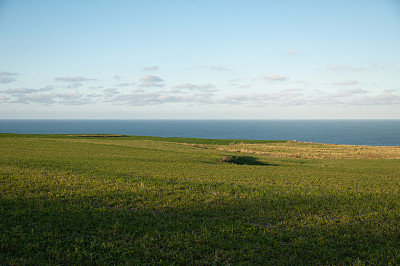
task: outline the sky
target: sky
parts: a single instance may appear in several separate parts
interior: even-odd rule
[[[400,0],[284,0],[280,1],[234,0],[174,0],[62,1],[0,0],[0,119],[400,119]]]

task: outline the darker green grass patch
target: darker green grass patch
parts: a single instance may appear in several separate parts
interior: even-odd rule
[[[2,238],[1,247],[3,264],[19,261],[24,264],[40,264],[44,262],[52,264],[153,264],[157,263],[170,264],[217,264],[221,263],[244,264],[354,264],[368,262],[372,264],[398,264],[398,241],[399,233],[396,229],[396,219],[386,217],[386,222],[378,227],[375,221],[367,218],[346,199],[339,196],[313,197],[299,194],[295,195],[273,194],[265,194],[257,200],[245,199],[228,200],[223,198],[217,205],[211,202],[174,208],[157,209],[98,204],[82,204],[85,199],[63,201],[55,199],[18,199],[2,200]],[[372,200],[368,197],[359,199],[368,202]]]
[[[285,143],[288,141],[284,140],[252,140],[230,139],[213,139],[191,138],[184,138],[166,137],[134,136],[132,136],[133,139],[146,140],[162,141],[169,142],[181,143],[196,144],[201,144],[222,145],[236,144],[243,143]]]
[[[195,144],[200,144],[223,145],[245,143],[286,143],[286,140],[252,140],[230,139],[213,139],[191,138],[165,137],[145,136],[118,135],[112,134],[22,134],[4,133],[0,133],[0,137],[27,138],[95,138],[108,138],[118,140],[146,140],[159,141],[180,143]]]

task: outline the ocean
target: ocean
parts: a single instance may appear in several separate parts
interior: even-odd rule
[[[294,140],[306,142],[339,144],[358,145],[391,146],[400,146],[400,120],[19,120],[1,119],[0,124],[0,133],[43,134],[119,134],[149,136],[221,139],[243,139],[266,140]]]

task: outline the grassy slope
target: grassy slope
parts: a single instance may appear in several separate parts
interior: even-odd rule
[[[248,140],[226,139],[212,139],[190,138],[164,137],[144,136],[117,135],[97,134],[87,134],[83,135],[77,134],[41,134],[24,134],[4,133],[0,133],[0,138],[5,137],[32,138],[30,137],[37,138],[77,139],[82,139],[83,137],[86,139],[99,139],[97,138],[106,139],[133,140],[148,140],[157,141],[178,143],[197,144],[206,144],[225,145],[239,143],[286,143],[286,140]]]
[[[360,152],[342,146],[328,147],[336,152],[334,157],[347,159],[317,159],[329,157],[326,146],[299,143],[229,144],[234,141],[182,140],[196,145],[179,144],[149,137],[83,138],[57,135],[47,136],[0,134],[0,264],[131,264],[135,263],[188,264],[238,264],[242,263],[261,264],[400,264],[400,165],[397,147],[371,148],[360,159]],[[219,159],[226,155],[239,156],[241,165],[220,163]],[[299,154],[298,158],[291,158],[290,154]],[[374,152],[385,156],[373,156]]]

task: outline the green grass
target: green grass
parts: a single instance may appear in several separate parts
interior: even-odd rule
[[[317,144],[257,141],[183,139],[129,136],[101,138],[63,135],[30,135],[0,134],[0,265],[89,264],[268,264],[286,265],[313,264],[356,265],[373,264],[400,265],[400,161],[395,147],[368,147],[368,154],[360,157],[360,150]],[[331,160],[326,152],[328,148],[345,155]],[[237,163],[220,163],[223,156],[232,156]],[[384,159],[369,159],[378,157],[374,153],[385,155]],[[290,157],[291,152],[302,156]]]
[[[34,138],[59,138],[80,139],[78,138],[96,139],[102,137],[109,139],[138,140],[147,140],[167,142],[181,143],[194,144],[202,144],[221,145],[251,143],[286,143],[286,140],[252,140],[230,139],[213,139],[191,138],[165,137],[143,136],[119,135],[95,134],[41,134],[24,134],[22,135],[10,133],[0,133],[0,138],[3,137]],[[92,135],[94,137],[89,137]]]

